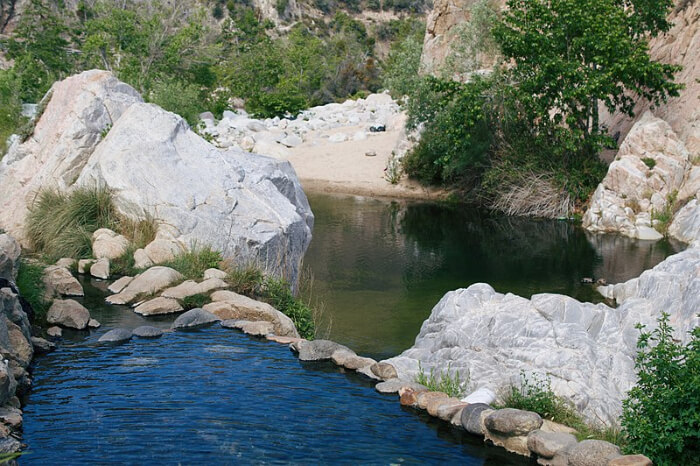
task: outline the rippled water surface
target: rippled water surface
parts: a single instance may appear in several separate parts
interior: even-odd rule
[[[616,235],[592,235],[568,222],[502,217],[459,206],[448,206],[422,202],[400,202],[343,196],[313,195],[309,198],[316,219],[313,238],[305,258],[305,265],[312,271],[315,297],[324,304],[332,338],[362,353],[381,358],[395,355],[412,345],[422,323],[430,314],[432,308],[446,292],[480,282],[490,283],[498,292],[509,292],[529,297],[533,294],[546,292],[566,294],[585,301],[599,301],[603,298],[589,285],[581,285],[581,278],[604,278],[610,283],[617,283],[637,276],[679,250],[679,245],[666,242],[639,241]]]

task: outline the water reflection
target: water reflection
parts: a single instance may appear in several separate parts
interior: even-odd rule
[[[633,278],[678,250],[680,246],[664,242],[644,242],[613,235],[591,235],[568,222],[503,217],[460,206],[448,206],[429,203],[386,201],[354,197],[311,195],[310,201],[316,220],[313,239],[304,261],[313,273],[316,296],[325,303],[327,319],[332,321],[331,336],[359,351],[376,356],[392,356],[410,346],[421,325],[434,305],[446,291],[485,281],[497,290],[527,296],[543,292],[563,293],[584,300],[602,300],[591,286],[580,284],[583,277],[604,278],[613,283]]]

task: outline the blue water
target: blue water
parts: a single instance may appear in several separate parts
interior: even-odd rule
[[[492,447],[485,447],[480,439],[462,433],[441,422],[429,421],[412,409],[401,407],[395,395],[379,395],[363,377],[343,372],[329,363],[300,363],[286,346],[254,339],[234,331],[213,327],[193,332],[170,333],[157,340],[135,340],[118,347],[97,346],[93,343],[102,331],[82,340],[78,336],[54,354],[38,358],[35,368],[34,388],[25,407],[24,439],[29,445],[27,454],[21,457],[21,464],[289,464],[437,464],[508,465],[525,464],[524,460]]]

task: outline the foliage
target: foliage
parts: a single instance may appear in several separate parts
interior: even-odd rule
[[[138,249],[132,242],[122,255],[110,261],[110,270],[112,275],[121,276],[134,276],[144,271],[143,269],[140,269],[135,266],[134,252]]]
[[[435,372],[432,367],[429,374],[425,373],[419,362],[419,371],[415,378],[416,382],[427,387],[431,391],[437,391],[445,393],[449,396],[459,398],[464,395],[465,387],[468,383],[468,379],[463,381],[458,370],[451,374],[450,364],[445,372]]]
[[[642,161],[650,170],[654,168],[656,164],[656,160],[650,157],[645,157],[641,159]]]
[[[37,252],[45,256],[48,262],[52,263],[63,257],[69,257],[77,259],[91,257],[91,238],[94,231],[100,228],[113,226],[118,216],[112,201],[112,195],[109,190],[102,188],[80,188],[68,193],[48,189],[40,192],[27,217],[26,230],[31,247]]]
[[[700,429],[700,326],[692,330],[690,339],[685,346],[673,340],[673,329],[669,324],[669,315],[663,312],[656,328],[650,332],[644,330],[644,326],[639,325],[638,354],[635,362],[638,378],[637,384],[629,391],[627,399],[623,401],[622,425],[628,439],[627,451],[645,454],[657,465],[683,464],[686,459],[700,457],[700,445],[697,440]]]
[[[205,271],[210,268],[217,268],[222,261],[222,257],[220,253],[214,250],[209,246],[198,247],[196,244],[187,251],[182,252],[177,255],[171,260],[162,265],[173,268],[183,275],[185,279],[197,280],[201,279]]]
[[[27,300],[34,312],[34,322],[43,322],[50,305],[51,304],[44,299],[45,285],[43,281],[43,274],[45,267],[39,263],[34,261],[30,261],[23,258],[20,262],[16,283],[22,297]]]
[[[18,78],[13,70],[0,70],[0,109],[0,148],[0,160],[6,151],[5,143],[9,137],[22,123],[23,118],[21,117],[22,104],[17,90],[20,86]]]
[[[261,269],[257,267],[250,266],[243,268],[235,268],[229,271],[226,281],[238,293],[249,297],[261,294],[261,285],[263,281],[264,275]]]
[[[190,310],[196,308],[200,308],[207,304],[211,302],[211,297],[207,294],[203,294],[199,293],[201,294],[197,294],[185,297],[182,301],[182,305],[185,310]]]
[[[422,34],[416,32],[408,35],[401,40],[394,43],[384,64],[384,71],[383,86],[390,90],[391,95],[397,100],[407,95],[413,95],[417,89],[420,82],[419,70],[420,60],[422,52],[423,40]]]
[[[272,277],[267,276],[263,280],[261,289],[262,299],[287,316],[292,320],[302,338],[313,339],[315,331],[315,327],[313,317],[313,311],[306,305],[292,294],[290,286],[286,281]]]
[[[176,79],[169,79],[155,82],[150,96],[150,100],[164,109],[178,114],[187,120],[191,127],[196,127],[199,118],[199,114],[204,110],[201,103],[203,99],[201,97],[199,87],[194,84],[188,84]]]
[[[673,74],[680,68],[651,61],[649,56],[648,39],[668,30],[670,26],[666,19],[672,0],[651,1],[643,0],[509,0],[501,21],[495,27],[493,33],[505,57],[514,59],[515,65],[510,72],[519,89],[518,98],[528,122],[544,134],[560,133],[559,137],[587,156],[595,156],[600,148],[611,141],[599,130],[598,102],[605,105],[611,112],[619,111],[631,115],[638,95],[655,103],[663,102],[668,96],[677,96],[680,86],[673,82]]]

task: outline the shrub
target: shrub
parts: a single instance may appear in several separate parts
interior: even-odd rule
[[[650,170],[654,168],[656,164],[656,160],[650,157],[645,157],[641,159],[642,161]]]
[[[207,294],[203,294],[198,294],[193,295],[183,298],[182,305],[185,310],[190,310],[196,308],[200,308],[207,304],[211,302],[211,297]]]
[[[21,295],[30,305],[34,312],[34,322],[43,322],[51,302],[44,300],[45,287],[43,279],[44,266],[36,262],[31,262],[25,259],[21,259],[16,281],[17,287]]]
[[[175,113],[186,119],[190,126],[195,127],[199,119],[199,114],[204,110],[201,103],[203,100],[200,95],[200,89],[194,84],[190,84],[173,79],[156,82],[151,93],[150,100],[164,109]]]
[[[700,458],[700,444],[697,439],[700,428],[700,326],[692,330],[690,341],[684,346],[673,340],[673,329],[669,324],[669,314],[662,312],[657,328],[650,332],[644,331],[644,326],[638,325],[640,334],[637,345],[638,352],[635,364],[638,377],[637,385],[630,390],[627,399],[623,401],[622,427],[629,441],[626,451],[645,454],[657,465],[685,464],[688,459]]]
[[[450,364],[445,372],[435,372],[432,367],[429,374],[425,373],[419,362],[419,371],[415,378],[416,382],[425,386],[432,391],[437,391],[445,393],[449,396],[459,398],[463,396],[468,380],[462,381],[459,371],[451,373]]]
[[[315,331],[315,327],[313,319],[313,311],[306,305],[292,294],[289,283],[283,280],[272,277],[265,277],[262,284],[262,299],[290,318],[295,325],[301,337],[309,339],[313,339]]]
[[[39,193],[37,200],[30,210],[27,218],[26,227],[27,236],[33,249],[46,257],[47,262],[52,263],[63,257],[82,258],[91,257],[91,236],[94,231],[103,227],[111,228],[119,217],[113,204],[111,191],[104,188],[80,188],[68,193],[62,193],[55,190],[45,190]]]
[[[230,271],[226,280],[231,286],[235,292],[243,295],[252,297],[260,294],[264,276],[260,268],[250,266],[243,268],[236,268]]]
[[[190,250],[180,253],[171,260],[162,265],[173,268],[182,274],[187,281],[187,279],[196,280],[201,279],[205,271],[210,268],[217,268],[222,260],[221,254],[217,251],[213,250],[210,246],[198,247],[195,245]]]

